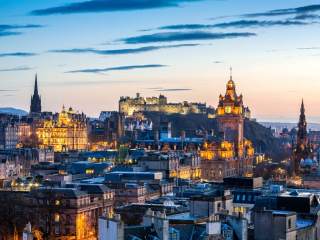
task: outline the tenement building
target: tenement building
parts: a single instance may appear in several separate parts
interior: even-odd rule
[[[248,114],[248,108],[243,105],[242,95],[238,96],[236,92],[235,84],[231,76],[226,87],[226,92],[224,96],[220,95],[219,102],[216,112],[216,116],[220,138],[218,138],[210,142],[204,144],[204,148],[201,152],[202,162],[202,179],[220,181],[225,177],[238,176],[250,176],[252,173],[252,165],[254,154],[254,149],[252,145],[252,142],[244,138],[244,121]]]
[[[47,188],[34,188],[29,191],[0,191],[0,202],[2,206],[8,206],[5,208],[0,208],[0,221],[1,236],[5,239],[18,239],[17,235],[22,232],[27,223],[31,224],[33,233],[37,236],[42,236],[39,239],[72,240],[70,239],[93,240],[97,240],[98,224],[98,218],[101,216],[111,216],[113,212],[113,204],[114,192],[103,185],[95,184],[90,185],[82,184],[71,186],[63,188],[59,187]],[[11,229],[11,225],[16,227]]]
[[[40,147],[46,148],[49,147],[53,147],[55,152],[58,152],[72,150],[86,150],[88,145],[87,128],[87,120],[86,116],[82,113],[75,113],[71,107],[67,110],[63,107],[62,111],[51,116],[49,116],[44,120],[39,122],[36,128],[36,133],[39,141]]]
[[[192,113],[205,114],[207,109],[205,103],[194,103],[185,101],[181,103],[168,103],[167,99],[163,94],[158,97],[149,97],[145,98],[141,96],[138,92],[135,98],[127,97],[121,97],[119,101],[119,112],[127,116],[131,116],[136,112],[143,112],[147,111],[154,112],[161,112],[171,114],[175,113],[184,114]]]

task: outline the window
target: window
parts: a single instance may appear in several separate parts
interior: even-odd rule
[[[71,222],[71,216],[70,215],[66,215],[66,224],[70,224]]]
[[[229,114],[230,114],[232,110],[231,106],[226,106],[225,108],[225,112]]]
[[[94,169],[86,169],[86,174],[94,174]]]
[[[220,211],[221,209],[221,203],[218,203],[217,206],[217,210]]]
[[[55,202],[55,205],[58,206],[61,204],[60,200],[57,199]]]
[[[56,222],[60,222],[60,215],[57,213],[55,213],[54,218],[55,223]]]
[[[288,229],[290,229],[292,225],[291,220],[289,217],[288,222]]]

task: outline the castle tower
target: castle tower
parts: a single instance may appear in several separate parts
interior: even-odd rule
[[[30,114],[37,113],[41,113],[41,98],[38,92],[38,87],[37,78],[37,74],[35,77],[34,90],[34,92],[32,96],[31,96],[30,113]]]
[[[236,155],[241,158],[243,154],[244,127],[244,121],[245,117],[243,104],[242,95],[238,96],[236,92],[236,87],[231,75],[229,80],[226,86],[226,92],[224,96],[220,95],[219,99],[219,103],[217,108],[216,113],[219,131],[224,134],[224,140],[234,143],[236,150]]]
[[[300,172],[299,170],[300,168],[300,163],[302,159],[306,159],[310,157],[312,153],[311,147],[310,146],[308,142],[307,133],[307,124],[305,114],[305,109],[303,99],[301,105],[300,110],[300,114],[299,119],[297,136],[296,141],[296,145],[293,151],[292,174],[298,176]]]

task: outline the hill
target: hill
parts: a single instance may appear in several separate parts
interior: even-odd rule
[[[218,132],[216,119],[208,119],[206,115],[198,114],[190,114],[186,115],[176,114],[171,114],[169,115],[157,112],[145,112],[144,115],[152,120],[155,128],[159,126],[160,121],[170,121],[172,124],[172,135],[175,137],[179,137],[184,129],[187,136],[193,136],[200,132],[208,131],[207,132],[213,131],[214,133]],[[281,160],[287,157],[288,153],[284,152],[282,147],[281,140],[274,137],[270,129],[266,127],[255,121],[250,120],[246,118],[244,125],[244,137],[252,141],[257,153],[258,152],[264,153],[275,160]]]
[[[0,109],[0,113],[15,115],[20,116],[24,116],[28,114],[28,112],[24,111],[25,110],[9,107],[3,107],[1,108]]]

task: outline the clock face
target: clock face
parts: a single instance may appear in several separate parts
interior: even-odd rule
[[[226,114],[227,113],[231,113],[231,109],[232,111],[231,106],[226,106],[225,109]]]

